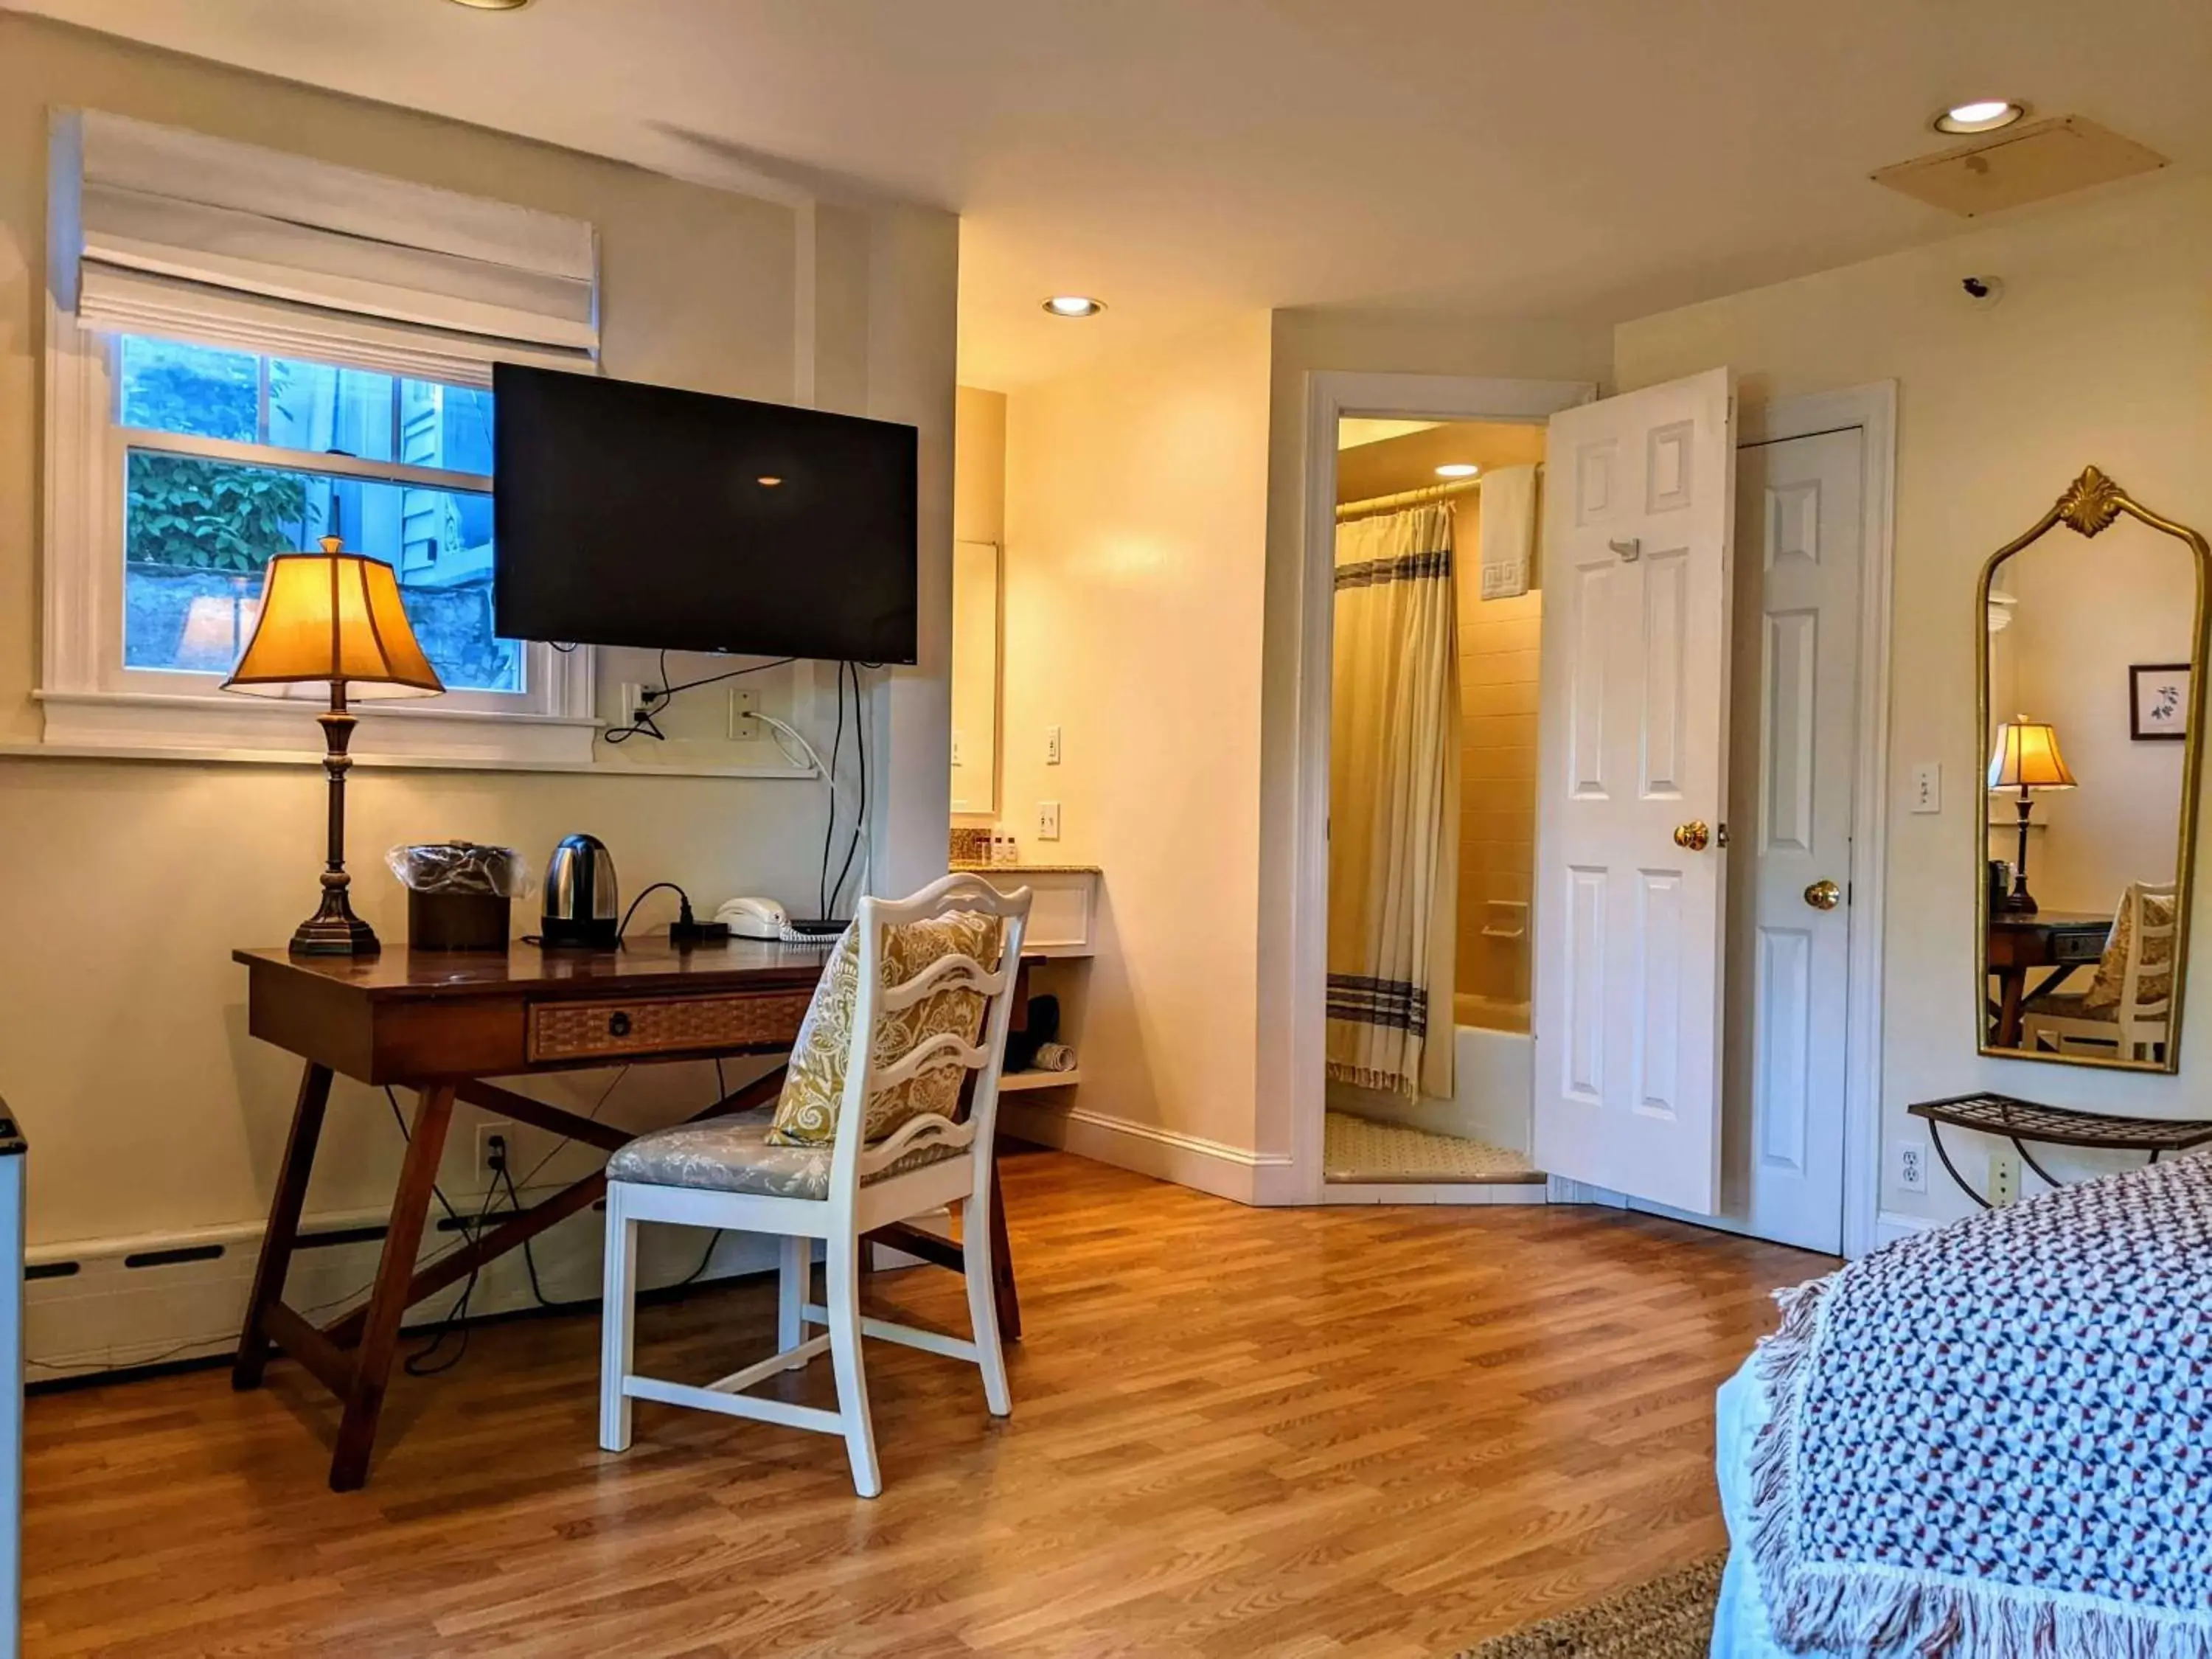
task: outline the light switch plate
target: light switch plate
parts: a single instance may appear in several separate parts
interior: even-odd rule
[[[1058,841],[1060,836],[1060,804],[1055,800],[1039,803],[1037,835],[1040,841]]]
[[[1922,762],[1915,764],[1912,769],[1911,811],[1917,814],[1936,814],[1942,811],[1942,769],[1939,762]]]
[[[1060,726],[1056,725],[1047,727],[1045,734],[1046,763],[1049,765],[1060,765],[1062,759],[1062,738]]]

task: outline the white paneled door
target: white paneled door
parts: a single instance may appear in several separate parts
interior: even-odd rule
[[[1863,541],[1864,433],[1856,428],[1743,447],[1739,453],[1736,501],[1742,548],[1734,653],[1740,700],[1733,754],[1730,958],[1736,968],[1729,1001],[1724,1111],[1724,1216],[1758,1237],[1832,1254],[1841,1252],[1852,822]]]
[[[1729,371],[1720,369],[1554,415],[1547,444],[1536,884],[1534,1159],[1547,1172],[1703,1215],[1719,1209],[1734,481],[1733,391]]]

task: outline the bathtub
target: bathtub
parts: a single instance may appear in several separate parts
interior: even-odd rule
[[[1533,1144],[1533,1049],[1528,1006],[1463,993],[1454,997],[1455,1097],[1413,1101],[1333,1082],[1327,1085],[1330,1107],[1367,1117],[1471,1139],[1528,1155]]]

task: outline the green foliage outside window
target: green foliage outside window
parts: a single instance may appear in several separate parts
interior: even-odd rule
[[[306,481],[298,475],[172,455],[134,453],[128,457],[127,560],[172,568],[257,573],[274,554],[301,546],[309,508]],[[200,350],[132,362],[126,403],[131,423],[159,430],[253,442],[258,425],[260,362],[248,354]],[[270,396],[282,396],[281,371],[272,365]]]
[[[126,558],[131,562],[171,568],[257,574],[272,556],[301,548],[309,508],[306,481],[298,474],[138,451],[129,455]]]

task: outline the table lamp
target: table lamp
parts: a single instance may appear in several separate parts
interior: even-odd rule
[[[1988,787],[1991,792],[2017,788],[2018,845],[2013,889],[2003,907],[2009,913],[2033,915],[2039,908],[2028,891],[2026,870],[2032,791],[2071,789],[2077,784],[2062,757],[2052,724],[2029,720],[2024,714],[2000,726],[1988,773]]]
[[[417,642],[404,611],[394,568],[386,562],[344,551],[339,537],[322,538],[322,552],[279,555],[269,561],[255,631],[222,689],[283,696],[295,684],[325,681],[330,687],[330,708],[317,717],[324,731],[328,792],[327,859],[320,907],[293,935],[289,949],[295,955],[371,957],[381,948],[372,927],[352,913],[344,859],[344,787],[356,719],[348,710],[348,687],[362,698],[437,695],[445,688]]]

